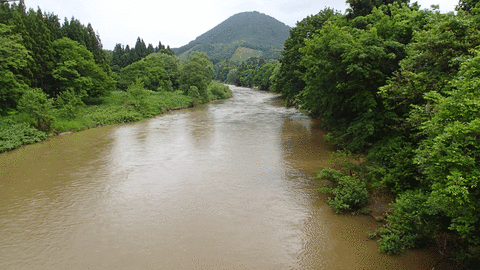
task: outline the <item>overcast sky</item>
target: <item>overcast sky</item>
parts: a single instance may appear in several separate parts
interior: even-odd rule
[[[160,40],[164,45],[168,45],[173,48],[182,46],[209,30],[233,15],[245,11],[258,11],[273,17],[289,26],[294,27],[296,23],[309,15],[315,14],[326,7],[330,7],[344,12],[347,7],[345,1],[333,0],[204,0],[197,1],[188,0],[169,0],[165,1],[143,0],[55,0],[25,0],[27,7],[36,9],[40,7],[43,12],[50,12],[59,16],[63,20],[66,16],[69,20],[73,16],[86,26],[89,22],[99,34],[105,49],[112,50],[117,43],[134,46],[137,38],[142,37],[146,44],[151,43],[156,46]],[[418,0],[422,8],[428,8],[432,5],[439,5],[442,13],[453,11],[459,0]]]

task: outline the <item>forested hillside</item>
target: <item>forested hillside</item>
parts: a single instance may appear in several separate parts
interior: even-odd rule
[[[280,52],[283,48],[283,44],[289,33],[290,27],[267,15],[257,12],[244,12],[232,16],[220,24],[195,39],[188,44],[179,48],[173,49],[176,55],[180,57],[185,56],[194,51],[205,52],[215,62],[229,59],[234,56],[238,48],[247,48],[261,53],[260,57],[265,59],[276,58],[280,57]]]
[[[100,38],[90,24],[86,26],[76,19],[66,20],[62,24],[57,16],[51,13],[44,13],[40,10],[26,9],[24,1],[20,0],[18,4],[0,3],[0,152],[12,150],[22,145],[37,142],[60,132],[80,130],[101,125],[135,121],[161,113],[170,108],[182,108],[220,98],[227,98],[232,95],[228,87],[212,81],[213,66],[205,54],[193,53],[185,62],[181,62],[170,49],[160,43],[155,49],[150,43],[147,47],[140,37],[133,49],[118,44],[113,52],[103,50]]]

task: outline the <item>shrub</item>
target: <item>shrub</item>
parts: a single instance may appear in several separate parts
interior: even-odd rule
[[[390,138],[375,145],[369,152],[368,159],[376,165],[377,171],[380,175],[381,179],[381,183],[389,187],[391,191],[397,194],[418,187],[420,183],[420,177],[419,166],[413,163],[414,151],[416,145],[403,136],[395,136],[397,137]]]
[[[202,102],[202,98],[198,89],[196,86],[190,86],[187,92],[187,95],[192,98],[192,102],[194,106],[195,105]]]
[[[127,94],[129,98],[129,103],[134,106],[135,110],[142,114],[143,116],[147,117],[152,116],[150,103],[148,102],[149,96],[149,91],[144,88],[144,84],[141,80],[137,79],[136,82],[130,85],[127,90]]]
[[[392,206],[392,213],[387,216],[387,225],[380,229],[380,250],[388,254],[397,254],[408,248],[414,248],[424,246],[433,240],[438,233],[447,230],[443,222],[441,210],[438,206],[429,200],[430,195],[419,190],[409,191],[399,195],[396,202]]]
[[[229,87],[217,82],[213,81],[209,84],[207,92],[208,91],[213,97],[213,99],[226,99],[232,97],[232,92]]]
[[[75,92],[66,90],[60,93],[56,100],[56,104],[58,108],[58,112],[57,113],[59,117],[69,120],[75,119],[81,112],[83,107],[86,106],[82,100],[83,96],[82,94],[76,94]]]
[[[38,130],[26,123],[18,123],[10,119],[4,119],[0,124],[0,152],[4,152],[12,150],[17,148],[25,144],[29,144],[34,143],[45,140],[47,137],[46,133]]]
[[[335,212],[339,213],[345,210],[359,210],[365,206],[369,201],[369,194],[367,189],[365,183],[361,182],[358,178],[346,175],[337,170],[329,168],[326,168],[319,172],[316,179],[324,179],[330,181],[330,185],[326,184],[324,188],[320,188],[320,191],[325,193],[332,194],[333,197],[328,198],[328,202]]]
[[[23,112],[30,116],[33,120],[33,125],[38,129],[47,133],[51,131],[54,123],[54,112],[53,101],[52,99],[48,99],[46,94],[42,90],[38,88],[33,89],[29,88],[23,95],[19,102],[18,109]]]
[[[192,104],[192,98],[183,94],[184,91],[178,90],[173,92],[160,92],[150,96],[151,101],[158,112],[162,112],[167,109],[182,108],[190,107]]]
[[[143,115],[136,111],[131,109],[125,108],[126,106],[118,105],[116,106],[102,107],[98,108],[95,112],[89,114],[85,118],[89,119],[97,125],[106,125],[127,122],[134,122],[143,119]]]
[[[59,133],[67,131],[75,131],[73,132],[84,130],[97,125],[90,119],[90,120],[85,119],[83,115],[74,119],[70,119],[58,118],[55,122],[55,133]]]

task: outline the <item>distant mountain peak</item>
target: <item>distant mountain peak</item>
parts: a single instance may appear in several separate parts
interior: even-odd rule
[[[198,37],[186,45],[173,50],[179,56],[190,51],[204,51],[214,60],[223,60],[231,57],[239,46],[263,52],[263,58],[278,57],[280,52],[283,48],[283,43],[289,36],[290,27],[270,16],[256,11],[249,11],[236,14],[230,17],[218,25]]]

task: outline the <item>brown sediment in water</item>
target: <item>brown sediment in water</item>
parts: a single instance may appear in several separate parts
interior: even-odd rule
[[[330,147],[323,141],[323,134],[316,122],[295,110],[273,105],[271,94],[235,87],[236,94],[232,100],[210,106],[201,106],[126,125],[113,125],[53,138],[46,142],[33,145],[0,156],[0,269],[146,269],[399,269],[426,270],[442,259],[428,250],[409,251],[397,257],[378,253],[378,243],[365,239],[365,231],[380,227],[371,217],[356,215],[336,215],[315,191],[318,183],[310,180],[318,168],[329,166]]]
[[[391,208],[390,206],[394,201],[394,200],[391,196],[387,196],[375,195],[373,196],[372,196],[370,205],[368,205],[368,209],[370,210],[370,215],[374,217],[374,218],[381,217],[385,217],[385,215],[391,212]]]

